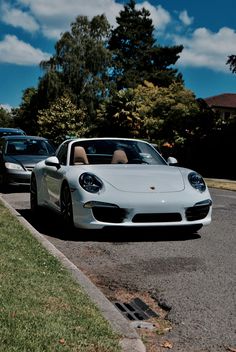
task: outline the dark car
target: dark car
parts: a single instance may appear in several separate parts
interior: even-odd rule
[[[5,136],[0,138],[0,187],[4,190],[7,186],[14,185],[18,186],[20,185],[24,186],[30,184],[30,178],[32,170],[36,163],[45,159],[50,156],[54,155],[55,151],[54,145],[47,139],[42,137],[21,135],[16,135],[12,136]]]
[[[26,134],[22,129],[18,128],[10,128],[0,127],[0,137],[10,135],[26,135]]]

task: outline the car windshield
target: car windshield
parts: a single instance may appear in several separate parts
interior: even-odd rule
[[[44,140],[28,139],[13,139],[15,140],[11,140],[7,141],[6,148],[6,154],[9,155],[43,155],[48,156],[46,155],[51,155],[55,152],[53,148],[48,141]]]
[[[72,145],[71,156],[71,164],[73,164],[76,157],[76,147],[83,147],[86,154],[87,159],[89,164],[121,164],[125,163],[130,164],[143,164],[162,165],[166,165],[165,161],[155,148],[147,143],[140,141],[135,140],[115,139],[102,139],[98,140],[94,139],[95,140],[87,140],[76,142]]]

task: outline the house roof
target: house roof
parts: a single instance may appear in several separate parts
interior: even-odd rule
[[[209,97],[204,99],[209,106],[212,107],[221,107],[232,108],[236,108],[236,94],[232,93],[226,93],[215,96]]]

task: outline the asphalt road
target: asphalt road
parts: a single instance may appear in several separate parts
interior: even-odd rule
[[[210,189],[213,200],[213,220],[211,225],[203,228],[198,233],[187,237],[180,233],[173,233],[154,230],[141,230],[140,235],[135,231],[82,231],[78,230],[73,233],[65,233],[57,216],[49,212],[45,213],[41,221],[33,225],[42,233],[95,283],[111,300],[115,298],[117,291],[136,293],[142,295],[147,294],[154,298],[161,306],[165,307],[173,327],[171,331],[165,334],[165,338],[172,343],[172,352],[202,352],[235,351],[236,347],[236,213],[236,192],[222,190]],[[29,192],[2,194],[2,197],[30,221],[29,200]]]

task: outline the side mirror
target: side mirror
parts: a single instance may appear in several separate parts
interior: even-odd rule
[[[56,167],[58,170],[60,167],[60,163],[57,157],[55,156],[54,156],[47,158],[45,161],[45,165],[50,166]]]
[[[169,166],[173,165],[177,165],[178,163],[177,159],[173,157],[168,157],[167,161],[168,165],[171,165]]]

